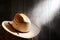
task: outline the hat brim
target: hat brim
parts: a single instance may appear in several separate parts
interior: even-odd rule
[[[11,29],[10,31],[11,27],[9,29],[6,25],[9,23],[12,24],[14,22],[12,21],[3,21],[2,23],[2,27],[7,31],[12,34],[19,37],[26,38],[32,38],[38,35],[40,31],[40,30],[41,29],[36,26],[32,24],[31,24],[29,32],[25,33],[21,33],[17,34],[17,33],[12,31]]]

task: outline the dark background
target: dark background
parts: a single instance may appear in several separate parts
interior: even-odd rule
[[[0,25],[2,21],[7,20],[12,20],[13,16],[18,12],[23,12],[24,10],[24,0],[0,0]]]
[[[0,25],[2,21],[5,20],[10,20],[11,14],[12,14],[11,11],[11,0],[7,1],[9,0],[0,0]]]
[[[13,19],[14,15],[19,12],[24,12],[22,13],[26,12],[26,14],[29,10],[29,8],[32,8],[34,4],[35,3],[39,1],[40,0],[0,0],[0,24],[3,22],[1,21],[9,20],[9,21]],[[38,36],[33,39],[36,40],[34,39],[39,40],[59,40],[60,38],[60,9],[59,12],[56,13],[59,13],[54,19],[51,23],[48,24],[43,26],[42,30]],[[21,38],[16,38],[18,37],[12,35],[12,36],[11,35],[12,34],[10,34],[3,29],[2,26],[0,26],[0,39],[3,40],[4,40],[4,37],[5,39],[6,40],[10,40],[8,39],[13,40],[14,40],[16,39],[14,38],[19,39]],[[51,29],[49,28],[50,26],[54,28]],[[6,35],[7,37],[5,38]],[[10,36],[11,36],[10,38],[9,36]],[[3,36],[3,34],[4,34],[4,35]]]
[[[0,0],[0,25],[2,21],[8,20],[12,20],[12,19],[17,12],[23,12],[23,13],[28,11],[28,9],[32,7],[34,3],[34,0]]]

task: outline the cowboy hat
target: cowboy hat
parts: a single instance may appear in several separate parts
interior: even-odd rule
[[[37,27],[34,23],[30,22],[29,18],[23,14],[22,15],[24,15],[24,17],[22,16],[23,17],[24,22],[25,22],[29,24],[26,24],[26,26],[25,27],[21,27],[24,28],[24,30],[20,30],[21,28],[20,29],[17,27],[17,29],[19,29],[18,31],[17,30],[15,30],[16,28],[14,28],[15,26],[14,26],[14,20],[13,21],[4,21],[2,22],[2,26],[5,30],[12,34],[19,37],[22,37],[22,38],[32,38],[38,35],[40,31],[40,28]],[[26,20],[25,17],[27,17],[27,21]],[[26,31],[25,29],[27,29]],[[21,33],[20,31],[22,31]],[[22,20],[20,21],[21,22]],[[21,15],[21,14],[20,14]],[[27,27],[26,26],[27,26]],[[26,28],[25,27],[26,27]],[[25,31],[24,30],[25,30]],[[26,32],[26,33],[25,33]]]

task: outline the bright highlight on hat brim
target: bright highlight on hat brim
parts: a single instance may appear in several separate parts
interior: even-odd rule
[[[14,22],[12,21],[3,21],[2,23],[2,27],[8,32],[16,36],[24,38],[32,38],[38,35],[40,31],[40,29],[33,24],[31,24],[30,29],[28,33],[21,33],[17,34],[17,33],[10,30],[6,27],[6,24],[10,23],[11,24]]]

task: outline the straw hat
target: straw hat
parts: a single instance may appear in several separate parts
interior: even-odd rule
[[[39,28],[35,25],[33,23],[32,24],[30,20],[25,14],[21,13],[20,14],[18,13],[13,17],[15,18],[11,21],[3,21],[2,24],[3,28],[10,33],[19,37],[28,38],[32,38],[38,35],[40,31],[40,28]]]

